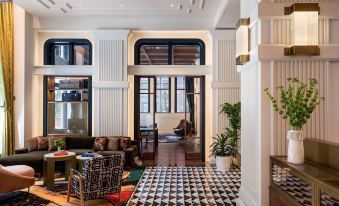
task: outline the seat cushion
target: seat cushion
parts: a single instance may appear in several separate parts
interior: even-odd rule
[[[4,167],[2,168],[12,173],[19,175],[30,177],[34,177],[34,170],[33,168],[26,165],[13,165],[15,166],[10,166]]]
[[[91,149],[71,149],[67,151],[76,153],[76,155],[80,155],[86,153],[93,152],[93,150]]]

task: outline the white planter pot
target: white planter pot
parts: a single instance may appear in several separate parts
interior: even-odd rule
[[[221,157],[223,156],[216,156],[216,166],[218,171],[220,171],[224,172],[229,170],[230,169],[231,161],[231,156]]]
[[[303,140],[304,140],[303,136],[302,131],[294,130],[289,130],[287,135],[288,143],[288,162],[294,164],[303,164],[304,162],[304,147]]]
[[[57,151],[61,151],[61,147],[59,145],[57,148]]]

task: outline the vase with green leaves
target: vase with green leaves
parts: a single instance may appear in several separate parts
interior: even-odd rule
[[[58,151],[61,151],[61,147],[65,145],[65,141],[62,139],[56,139],[55,141],[54,139],[54,144],[58,149]]]
[[[240,115],[241,105],[239,101],[238,103],[232,104],[228,103],[224,103],[221,107],[221,112],[226,114],[229,120],[229,127],[224,128],[222,133],[216,135],[213,139],[214,141],[210,147],[211,148],[210,155],[211,156],[215,157],[217,170],[222,171],[226,171],[230,169],[231,163],[232,158],[238,154],[238,141],[240,134],[241,123],[241,119]]]
[[[302,131],[303,127],[311,117],[312,114],[318,105],[323,101],[324,101],[324,97],[320,97],[318,87],[318,81],[314,78],[309,79],[309,83],[305,83],[296,78],[287,78],[288,86],[285,88],[281,86],[277,87],[278,91],[278,96],[280,92],[280,100],[277,99],[269,92],[268,87],[264,90],[269,98],[272,104],[274,110],[285,119],[286,119],[290,127],[287,135],[288,143],[288,162],[295,164],[304,164],[304,147],[303,143],[304,139]]]

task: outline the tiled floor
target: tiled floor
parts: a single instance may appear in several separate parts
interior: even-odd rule
[[[148,167],[145,171],[143,176],[140,181],[129,202],[128,205],[208,205],[234,205],[237,198],[240,185],[240,170],[236,169],[225,173],[216,171],[214,167]]]

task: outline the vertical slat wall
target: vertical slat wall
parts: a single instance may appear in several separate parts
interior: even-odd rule
[[[126,135],[127,133],[127,127],[125,119],[127,118],[127,88],[111,86],[100,86],[98,87],[94,87],[94,91],[96,100],[94,107],[93,113],[95,117],[94,123],[95,127],[95,136]],[[115,82],[127,82],[127,68],[124,61],[124,55],[128,53],[125,51],[124,40],[98,40],[97,43],[97,69],[94,75],[94,81],[99,85],[106,83],[103,85],[108,85]]]
[[[220,133],[224,127],[228,126],[228,121],[226,115],[223,113],[219,113],[220,109],[220,105],[227,102],[230,103],[234,103],[240,101],[240,77],[237,71],[236,66],[235,48],[236,49],[234,40],[217,40],[217,56],[218,54],[217,63],[217,72],[215,72],[216,76],[213,77],[213,81],[216,82],[217,87],[215,87],[217,96],[216,98],[217,104],[217,108],[218,112],[217,119],[217,133]]]
[[[320,96],[328,97],[329,71],[329,62],[321,60],[293,60],[290,59],[286,61],[273,61],[272,65],[273,77],[271,88],[271,90],[276,98],[279,98],[277,93],[276,86],[287,86],[287,77],[296,77],[305,82],[309,82],[309,78],[316,78],[318,81]],[[326,140],[326,125],[327,117],[326,108],[327,102],[323,102],[316,110],[308,122],[303,129],[304,135],[307,138],[313,138],[322,140]],[[287,131],[290,129],[287,122],[281,118],[281,116],[274,112],[273,115],[273,151],[274,155],[287,155]],[[288,18],[282,18],[272,19],[272,44],[281,44],[290,45],[290,30]],[[319,18],[319,26],[318,41],[320,45],[329,43],[329,20],[325,18]],[[291,1],[278,1],[281,2],[293,2]],[[300,2],[307,2],[305,1],[297,1]]]

